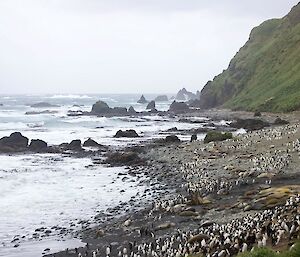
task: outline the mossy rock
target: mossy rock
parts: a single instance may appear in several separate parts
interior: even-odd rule
[[[228,139],[232,139],[232,133],[228,132],[222,133],[223,132],[211,131],[207,133],[204,139],[204,143],[214,142],[219,141],[223,141]]]

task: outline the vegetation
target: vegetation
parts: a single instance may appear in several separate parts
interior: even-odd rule
[[[237,110],[260,111],[285,112],[300,109],[300,2],[291,11],[288,15],[281,19],[274,19],[266,21],[259,26],[253,29],[247,42],[234,57],[231,61],[228,68],[207,84],[201,92],[202,107],[209,108],[217,106],[221,106]]]
[[[218,141],[223,141],[228,139],[232,139],[232,133],[228,132],[223,133],[221,132],[213,131],[209,131],[206,135],[204,139],[204,143],[206,143]]]

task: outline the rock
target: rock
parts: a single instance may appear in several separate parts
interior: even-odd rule
[[[157,96],[154,100],[154,101],[159,102],[167,102],[168,100],[168,96],[166,95],[161,95]]]
[[[137,113],[133,107],[131,105],[128,110],[128,114],[133,115]]]
[[[186,103],[182,102],[178,102],[174,101],[173,102],[170,106],[168,112],[171,112],[176,114],[179,113],[184,113],[189,111],[189,107]]]
[[[258,111],[254,113],[254,117],[261,117],[261,112]]]
[[[289,124],[289,122],[280,118],[276,118],[273,124],[276,125],[285,125]]]
[[[166,143],[180,143],[180,139],[175,135],[170,135],[166,137],[165,140]]]
[[[127,113],[127,109],[124,107],[113,107],[115,108],[111,109],[111,113],[114,115],[126,115]]]
[[[148,102],[145,98],[143,94],[141,97],[137,102],[137,103],[144,104],[148,103]]]
[[[223,133],[221,132],[213,131],[209,131],[206,135],[204,139],[204,143],[206,143],[218,141],[223,141],[229,139],[233,138],[232,137],[232,133],[228,132]]]
[[[171,128],[165,131],[170,132],[177,132],[178,130],[178,128],[176,127],[172,127],[174,128]]]
[[[196,235],[190,238],[187,243],[189,244],[193,244],[198,242],[199,244],[204,238],[204,240],[208,240],[209,238],[210,237],[204,234],[199,234],[197,235]]]
[[[168,229],[175,226],[175,223],[170,222],[166,222],[166,223],[161,224],[156,227],[155,226],[155,231]]]
[[[0,139],[0,151],[5,152],[23,151],[26,150],[26,149],[28,145],[28,138],[23,136],[20,132],[14,132],[8,137],[4,137]]]
[[[1,102],[0,104],[0,107],[4,106]]]
[[[155,109],[155,101],[150,101],[152,102],[149,102],[146,108],[147,110],[151,110]]]
[[[107,114],[111,112],[111,108],[103,101],[100,100],[98,101],[94,104],[93,104],[92,108],[91,113],[98,115],[100,115]]]
[[[179,90],[176,96],[176,100],[183,101],[187,101],[192,99],[196,99],[197,97],[196,95],[191,92],[187,91],[184,87],[183,89]]]
[[[29,150],[36,152],[44,151],[46,150],[48,146],[46,142],[42,140],[38,139],[35,139],[31,140],[31,142],[29,146]]]
[[[44,110],[42,111],[31,111],[25,112],[25,115],[31,115],[46,114],[54,114],[59,112],[57,111]]]
[[[55,107],[59,107],[58,105],[54,105],[46,102],[41,102],[33,104],[32,103],[31,107],[36,108],[48,108]]]
[[[144,161],[138,156],[138,154],[134,152],[114,152],[116,153],[112,153],[108,154],[106,161],[108,163],[115,166],[122,165],[133,165],[140,164]]]
[[[68,144],[67,149],[69,150],[73,150],[75,151],[82,150],[81,141],[82,140],[73,140]]]
[[[89,138],[83,143],[83,147],[104,147],[104,146],[98,143],[90,138]]]
[[[250,131],[264,129],[262,128],[267,127],[271,125],[267,122],[259,119],[237,119],[236,121],[231,123],[230,126],[236,128],[243,128]]]
[[[198,140],[197,139],[197,134],[193,134],[191,137],[190,143],[191,142]]]
[[[130,138],[134,138],[139,137],[139,136],[135,130],[130,129],[130,130],[123,131],[121,130],[117,131],[117,132],[114,137],[117,138],[125,137]]]
[[[200,108],[201,103],[199,99],[195,99],[193,100],[189,100],[188,103],[189,106],[195,108]]]

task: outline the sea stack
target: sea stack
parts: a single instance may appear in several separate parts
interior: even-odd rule
[[[148,103],[148,102],[144,96],[143,94],[141,97],[137,102],[137,103],[144,104]]]

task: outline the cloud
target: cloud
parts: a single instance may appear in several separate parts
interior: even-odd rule
[[[208,1],[188,0],[111,0],[107,1],[93,0],[1,0],[0,8],[0,93],[12,93],[53,92],[57,93],[150,92],[175,92],[180,87],[185,86],[193,91],[199,89],[210,79],[226,68],[231,58],[247,39],[252,27],[257,25],[265,19],[285,15],[296,1],[242,1],[244,2],[230,0],[222,1],[212,0]]]

